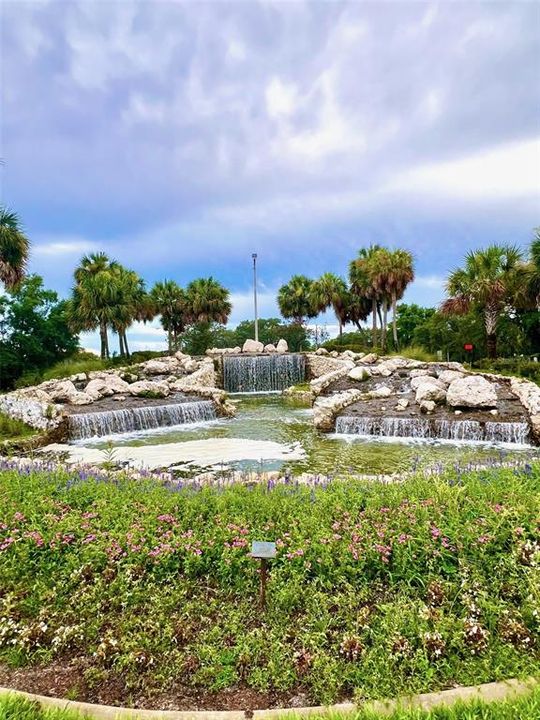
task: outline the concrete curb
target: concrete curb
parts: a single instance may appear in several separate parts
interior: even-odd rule
[[[244,720],[252,716],[254,720],[274,720],[279,717],[297,717],[321,715],[328,712],[344,714],[352,714],[361,709],[371,710],[382,715],[388,715],[397,709],[421,709],[428,710],[438,706],[450,706],[460,702],[481,700],[487,703],[515,698],[530,692],[540,683],[540,678],[533,677],[523,681],[515,679],[447,690],[399,698],[395,700],[366,702],[361,705],[345,703],[328,706],[318,706],[294,708],[276,708],[255,711],[251,714],[244,711],[170,711],[137,709],[99,705],[33,694],[22,691],[0,687],[0,696],[14,695],[38,703],[44,708],[53,708],[66,710],[97,720]]]

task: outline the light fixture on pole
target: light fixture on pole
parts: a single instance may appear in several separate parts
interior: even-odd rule
[[[259,342],[258,341],[258,320],[257,297],[257,268],[256,270],[257,253],[252,253],[253,265],[253,281],[254,303],[254,317],[255,337],[255,341]]]

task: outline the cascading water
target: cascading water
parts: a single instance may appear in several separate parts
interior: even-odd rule
[[[284,390],[286,388],[300,383],[305,380],[305,357],[300,354],[281,354],[262,356],[224,356],[223,361],[223,373],[224,389],[229,392],[237,392],[252,393]]]
[[[456,421],[444,420],[431,421],[419,418],[390,418],[339,416],[336,420],[335,432],[339,434],[353,434],[362,436],[399,437],[473,441],[500,442],[518,444],[526,444],[529,438],[529,428],[526,422],[486,422],[483,426],[479,421],[469,420]]]
[[[83,439],[144,430],[148,430],[185,424],[216,420],[215,408],[212,401],[206,400],[157,406],[152,406],[87,413],[73,414],[68,418],[70,439]]]

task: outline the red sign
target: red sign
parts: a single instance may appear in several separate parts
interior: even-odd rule
[[[463,345],[465,350],[470,352],[473,351],[474,346],[472,345],[474,344],[467,343]]]

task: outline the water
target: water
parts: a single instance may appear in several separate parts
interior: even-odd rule
[[[281,355],[276,354],[265,356],[223,356],[223,374],[224,390],[233,393],[253,393],[273,391],[280,391],[291,386],[304,382],[305,378],[305,357],[300,354],[287,354]]]
[[[166,427],[216,420],[215,408],[212,401],[196,401],[158,406],[150,406],[70,415],[69,420],[69,428],[70,438],[76,440],[107,436],[119,434],[153,430]]]
[[[181,443],[197,440],[227,439],[270,440],[289,447],[298,442],[307,455],[304,459],[292,461],[266,460],[243,460],[226,463],[228,467],[245,470],[286,470],[294,474],[309,472],[337,476],[350,473],[365,474],[390,473],[415,469],[438,463],[477,462],[538,456],[536,449],[519,447],[512,449],[502,446],[451,444],[449,440],[439,440],[427,438],[407,439],[352,435],[328,435],[317,432],[313,427],[311,409],[301,402],[278,395],[244,395],[233,398],[238,410],[235,418],[221,419],[197,427],[186,425],[159,431],[152,430],[114,438],[114,446],[132,446],[143,447],[166,443]],[[93,440],[84,442],[85,446],[107,448],[105,441]]]
[[[482,442],[496,442],[523,445],[527,443],[529,438],[529,428],[526,422],[486,422],[485,424],[472,420],[453,421],[449,420],[431,420],[419,418],[384,418],[345,416],[341,416],[336,419],[336,434],[343,434],[395,438],[437,439],[455,441]]]

